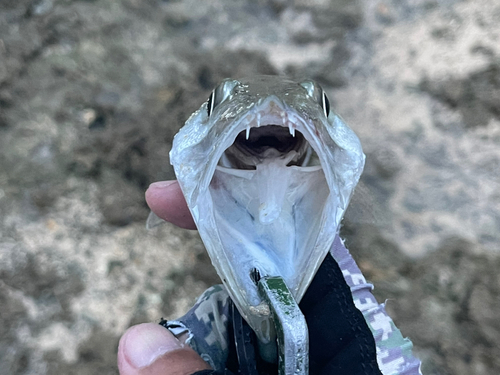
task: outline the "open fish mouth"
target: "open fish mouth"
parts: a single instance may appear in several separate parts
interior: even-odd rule
[[[303,165],[308,163],[311,154],[309,145],[300,131],[296,131],[290,122],[288,127],[277,125],[270,125],[254,128],[248,128],[238,134],[233,145],[228,148],[223,155],[223,162],[230,167],[240,169],[256,169],[257,162],[270,157],[284,157],[291,152],[295,152],[287,166],[294,165]]]
[[[298,303],[331,246],[338,231],[340,221],[363,167],[364,157],[356,135],[325,105],[326,96],[318,86],[310,81],[298,84],[275,77],[262,77],[249,81],[226,80],[216,89],[208,101],[192,116],[174,139],[171,160],[185,197],[214,266],[243,317],[247,320],[262,341],[270,340],[272,334],[268,311],[258,292],[256,283],[261,276],[282,276]]]
[[[234,140],[223,152],[214,171],[208,188],[218,234],[224,248],[229,249],[234,267],[231,276],[243,282],[255,282],[261,277],[278,275],[283,277],[298,300],[302,297],[298,290],[305,271],[300,265],[307,264],[314,267],[309,257],[313,250],[324,220],[323,212],[326,206],[330,191],[321,165],[308,166],[314,149],[303,133],[310,135],[314,128],[310,121],[300,117],[277,98],[271,96],[257,103],[247,115],[241,118],[228,137]],[[258,312],[262,301],[254,288],[249,288],[244,295],[253,313]],[[335,235],[335,229],[329,235]]]

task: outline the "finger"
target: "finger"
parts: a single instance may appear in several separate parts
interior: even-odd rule
[[[210,369],[210,366],[193,350],[189,346],[182,343],[165,328],[157,324],[151,323],[145,323],[129,328],[125,333],[120,340],[118,351],[118,366],[120,375],[189,375],[201,370]]]
[[[196,229],[196,226],[187,206],[186,202],[179,185],[177,181],[162,181],[151,184],[145,194],[146,200],[150,208],[157,216],[182,228],[189,229]]]

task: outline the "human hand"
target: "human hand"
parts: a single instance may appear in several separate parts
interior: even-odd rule
[[[120,375],[138,375],[142,374],[155,375],[187,375],[210,368],[195,351],[180,341],[168,330],[156,323],[144,323],[129,328],[120,339],[118,351],[118,366]],[[154,213],[161,218],[183,228],[190,229],[197,229],[191,216],[177,181],[163,181],[152,184],[146,192],[146,201]]]
[[[196,226],[187,206],[184,196],[177,181],[173,180],[169,181],[162,181],[151,184],[145,194],[146,201],[153,212],[159,217],[179,227],[186,229],[196,229]]]

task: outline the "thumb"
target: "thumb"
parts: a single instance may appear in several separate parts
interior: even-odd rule
[[[209,365],[193,350],[187,345],[181,342],[169,331],[165,328],[157,324],[151,323],[145,323],[129,328],[125,333],[120,340],[118,351],[118,366],[120,375],[189,375],[201,370],[210,369]]]

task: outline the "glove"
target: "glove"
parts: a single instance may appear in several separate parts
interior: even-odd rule
[[[299,305],[305,317],[309,331],[309,358],[311,375],[336,374],[365,375],[369,374],[420,375],[420,361],[412,355],[412,342],[403,337],[386,312],[384,305],[379,305],[371,292],[373,286],[367,282],[338,235],[326,257]],[[214,370],[200,372],[196,374],[225,374],[260,375],[277,373],[277,353],[259,343],[254,334],[235,308],[223,286],[217,285],[206,291],[188,313],[177,321],[164,321],[160,323],[177,336],[188,334],[187,342]]]
[[[319,375],[335,374],[344,375],[381,375],[377,362],[375,340],[361,312],[355,307],[351,292],[338,265],[330,254],[328,254],[299,305],[308,324],[310,348],[309,352],[310,374]],[[258,341],[254,333],[238,312],[231,300],[227,297],[227,307],[221,308],[220,300],[216,298],[219,309],[205,313],[206,306],[200,307],[206,301],[206,297],[177,322],[159,322],[179,335],[175,329],[189,327],[191,335],[209,337],[212,332],[206,334],[206,325],[200,326],[199,322],[208,320],[216,322],[214,314],[227,317],[226,339],[227,347],[227,354],[223,369],[198,371],[195,375],[206,375],[211,374],[226,375],[233,374],[258,375],[277,374],[277,364],[265,361],[259,354]],[[205,360],[207,353],[200,352],[200,347],[194,347]],[[220,292],[219,288],[215,293]]]

